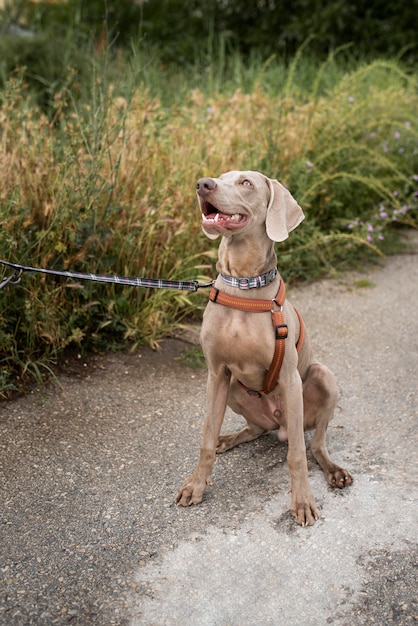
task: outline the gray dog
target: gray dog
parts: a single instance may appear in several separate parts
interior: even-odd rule
[[[313,455],[322,468],[329,484],[341,488],[352,483],[352,475],[332,461],[328,453],[325,440],[327,427],[334,414],[338,393],[334,376],[330,370],[315,359],[299,313],[285,298],[285,289],[277,270],[274,243],[283,241],[304,218],[302,210],[286,188],[277,181],[253,171],[232,171],[215,178],[203,178],[197,182],[197,193],[203,220],[202,227],[205,234],[212,239],[223,236],[219,247],[217,269],[219,273],[203,318],[201,340],[208,367],[207,406],[199,460],[194,472],[177,493],[177,502],[184,506],[200,503],[211,476],[215,456],[239,444],[253,440],[267,431],[278,429],[278,440],[289,443],[287,459],[291,478],[291,511],[299,525],[311,525],[318,519],[319,513],[309,484],[304,436],[304,430],[315,429],[311,447]],[[219,435],[227,405],[246,419],[247,426],[239,432]]]

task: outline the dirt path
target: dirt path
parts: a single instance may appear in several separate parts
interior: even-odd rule
[[[200,438],[205,399],[205,369],[192,369],[177,358],[192,346],[182,341],[168,340],[159,354],[146,349],[133,354],[109,355],[85,364],[86,377],[63,376],[58,385],[0,406],[0,625],[121,624],[166,626],[302,626],[378,624],[408,625],[416,622],[416,524],[417,514],[416,425],[418,409],[418,258],[414,254],[390,258],[378,269],[290,291],[290,297],[303,313],[319,357],[335,371],[341,388],[341,402],[328,436],[330,454],[354,474],[354,486],[342,492],[331,491],[309,453],[310,480],[323,517],[313,527],[302,529],[294,524],[288,511],[290,500],[285,448],[273,433],[221,456],[215,466],[214,483],[202,505],[181,510],[172,503],[176,489],[194,467]],[[225,429],[232,428],[238,418],[229,413]],[[355,282],[360,278],[372,282],[366,289]]]

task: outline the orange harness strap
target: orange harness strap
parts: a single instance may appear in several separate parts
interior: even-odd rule
[[[271,300],[241,298],[239,297],[231,296],[212,287],[209,296],[209,300],[215,303],[239,310],[250,312],[271,312],[273,328],[275,333],[275,348],[273,358],[264,380],[263,390],[259,391],[251,390],[240,383],[249,395],[260,397],[269,393],[275,388],[283,361],[285,352],[285,340],[288,335],[288,328],[283,315],[282,310],[285,300],[286,294],[284,281],[280,280],[279,290],[275,298]],[[300,324],[300,332],[296,347],[299,353],[303,344],[305,333],[305,327],[301,316],[295,307]]]

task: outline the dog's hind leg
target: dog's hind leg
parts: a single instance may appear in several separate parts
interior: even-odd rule
[[[278,428],[278,424],[274,413],[276,406],[270,398],[265,397],[250,396],[237,380],[233,380],[231,384],[228,400],[228,406],[236,413],[244,417],[247,422],[247,426],[239,431],[219,436],[216,452],[220,454],[240,444],[252,441],[267,432]]]
[[[247,422],[247,426],[239,431],[219,436],[216,451],[218,455],[240,444],[252,441],[262,435],[266,430],[250,422]]]
[[[326,444],[326,433],[329,422],[333,417],[338,397],[338,388],[333,373],[325,366],[319,363],[314,363],[310,367],[303,383],[304,413],[304,430],[316,429],[310,446],[314,457],[323,470],[329,485],[333,487],[342,488],[352,483],[353,479],[349,472],[334,463],[329,455]]]

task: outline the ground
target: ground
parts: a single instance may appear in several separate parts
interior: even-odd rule
[[[344,490],[331,491],[308,450],[310,482],[321,511],[321,518],[312,528],[299,528],[290,516],[289,478],[286,462],[287,447],[272,433],[220,456],[215,464],[214,481],[201,505],[181,509],[174,504],[175,493],[196,462],[204,413],[206,372],[204,367],[192,368],[186,363],[198,333],[164,342],[159,353],[145,348],[132,353],[98,356],[82,362],[83,377],[68,366],[57,382],[0,406],[0,625],[46,624],[180,626],[291,626],[411,624],[416,623],[416,426],[418,395],[416,374],[418,370],[417,257],[414,253],[387,259],[380,267],[288,291],[288,295],[303,314],[318,357],[336,372],[341,392],[337,413],[329,429],[328,443],[331,456],[354,475],[354,485]],[[225,431],[242,422],[228,412]]]

